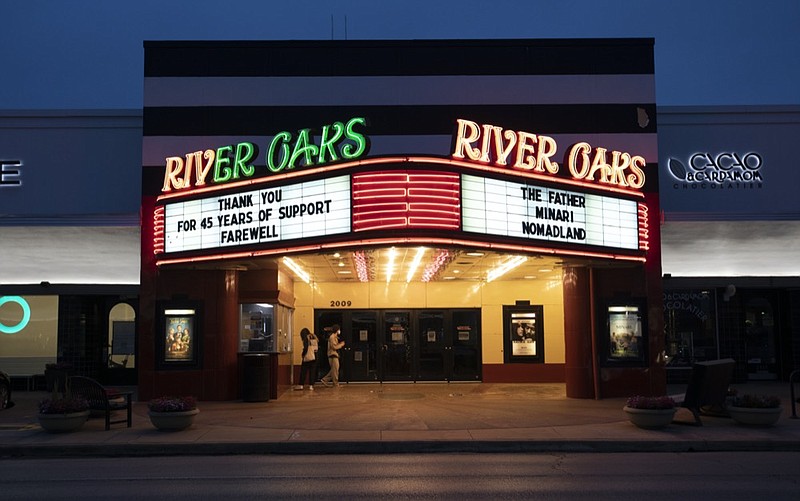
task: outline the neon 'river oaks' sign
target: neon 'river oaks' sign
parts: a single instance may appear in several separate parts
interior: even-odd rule
[[[369,148],[369,138],[358,129],[366,126],[366,118],[356,117],[344,122],[337,122],[321,127],[318,137],[312,134],[312,129],[302,129],[294,133],[283,131],[276,134],[267,145],[264,163],[270,172],[277,173],[287,169],[322,165],[342,159],[351,160],[366,154]],[[251,142],[242,142],[237,144],[187,153],[183,156],[167,157],[164,181],[162,192],[203,186],[209,183],[218,184],[253,177],[256,171],[254,164],[258,159],[259,147]]]
[[[266,146],[263,161],[259,156],[259,147],[251,142],[246,142],[187,153],[182,156],[167,157],[162,193],[201,187],[209,184],[217,185],[254,177],[256,173],[256,164],[266,166],[267,174],[303,167],[320,166],[342,160],[354,160],[368,154],[370,142],[365,132],[367,121],[364,117],[354,117],[345,122],[335,122],[315,130],[307,128],[294,132],[282,131],[273,136]],[[559,148],[555,138],[523,131],[516,131],[489,124],[481,124],[465,119],[457,119],[457,129],[451,158],[517,170],[529,171],[545,175],[557,175],[562,166],[555,160]],[[601,147],[594,147],[586,142],[578,142],[569,147],[563,157],[563,163],[572,178],[579,181],[637,190],[645,186],[644,157]]]
[[[465,159],[501,167],[510,167],[514,169],[532,171],[543,174],[558,174],[560,166],[554,159],[558,149],[557,142],[551,137],[520,131],[516,131],[489,124],[479,124],[469,120],[457,119],[458,126],[454,149],[452,156],[458,159]],[[579,142],[569,147],[563,159],[573,179],[627,188],[639,189],[645,185],[645,174],[643,169],[647,163],[643,157],[599,147],[594,148],[587,142]]]

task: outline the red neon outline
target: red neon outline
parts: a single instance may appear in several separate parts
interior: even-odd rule
[[[282,254],[298,254],[363,246],[379,246],[408,244],[413,245],[433,245],[471,247],[493,250],[532,254],[562,255],[569,256],[609,259],[624,261],[647,262],[645,257],[595,252],[585,252],[497,243],[457,239],[418,237],[406,237],[402,238],[389,238],[358,240],[343,242],[280,248],[265,250],[224,254],[218,254],[186,258],[178,258],[159,260],[155,264],[159,266],[177,264],[204,262],[218,260],[274,256]]]
[[[331,172],[361,166],[394,163],[428,163],[458,167],[507,175],[511,174],[518,177],[545,181],[554,183],[594,189],[644,198],[644,193],[605,185],[591,183],[532,172],[508,168],[504,169],[487,165],[447,158],[420,156],[398,156],[394,157],[370,158],[327,166],[307,169],[219,185],[201,187],[188,191],[171,192],[157,196],[157,201],[218,191],[226,190],[234,188],[276,182],[314,174]]]
[[[638,203],[638,207],[639,237],[639,249],[648,251],[650,249],[649,240],[649,210],[646,204]]]

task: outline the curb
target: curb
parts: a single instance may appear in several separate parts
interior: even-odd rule
[[[151,457],[207,455],[296,455],[465,453],[614,453],[649,452],[656,453],[715,452],[800,452],[800,441],[586,441],[388,441],[376,442],[291,442],[235,443],[154,444],[107,444],[58,446],[50,445],[8,445],[0,447],[0,458],[58,458],[81,457]]]

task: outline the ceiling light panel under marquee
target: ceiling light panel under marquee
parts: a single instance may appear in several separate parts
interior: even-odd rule
[[[387,248],[359,250],[337,256],[333,254],[308,254],[293,256],[291,261],[313,282],[374,282],[395,283],[448,281],[452,280],[478,282],[486,282],[496,280],[522,280],[539,279],[544,280],[561,279],[562,259],[550,256],[529,256],[511,255],[488,250],[479,252],[461,251],[453,249],[418,247]],[[290,268],[292,274],[299,277],[298,273]],[[342,274],[343,269],[350,273]]]

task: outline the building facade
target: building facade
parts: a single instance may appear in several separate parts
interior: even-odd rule
[[[299,364],[298,331],[307,326],[323,340],[338,324],[346,344],[342,352],[342,380],[352,382],[395,381],[566,381],[568,396],[587,398],[664,391],[663,342],[656,128],[652,40],[498,40],[494,41],[154,42],[145,44],[145,99],[143,120],[142,229],[138,370],[140,395],[147,398],[163,392],[190,391],[205,399],[237,399],[248,382],[248,355],[269,355],[271,393],[292,384]]]
[[[43,386],[44,364],[60,362],[108,384],[138,384],[142,396],[188,391],[207,399],[241,399],[248,380],[246,355],[270,355],[270,392],[286,388],[298,377],[300,329],[307,326],[322,337],[337,323],[345,339],[341,376],[344,382],[476,381],[567,382],[569,396],[589,398],[658,391],[665,381],[684,382],[693,362],[730,357],[737,361],[736,380],[785,379],[800,363],[797,244],[800,239],[800,217],[792,190],[798,183],[789,146],[800,130],[798,107],[678,107],[653,110],[651,40],[579,41],[257,43],[253,44],[149,43],[145,110],[11,111],[0,113],[0,252],[0,365],[23,387]],[[637,206],[636,242],[605,245],[582,240],[577,223],[592,199]],[[617,156],[642,157],[645,182],[638,189],[602,172]],[[212,211],[200,219],[190,206],[211,202]],[[326,67],[306,64],[300,54],[317,54]],[[199,239],[192,237],[210,217],[213,226]],[[622,328],[641,335],[622,339]],[[492,64],[467,65],[471,57]]]

